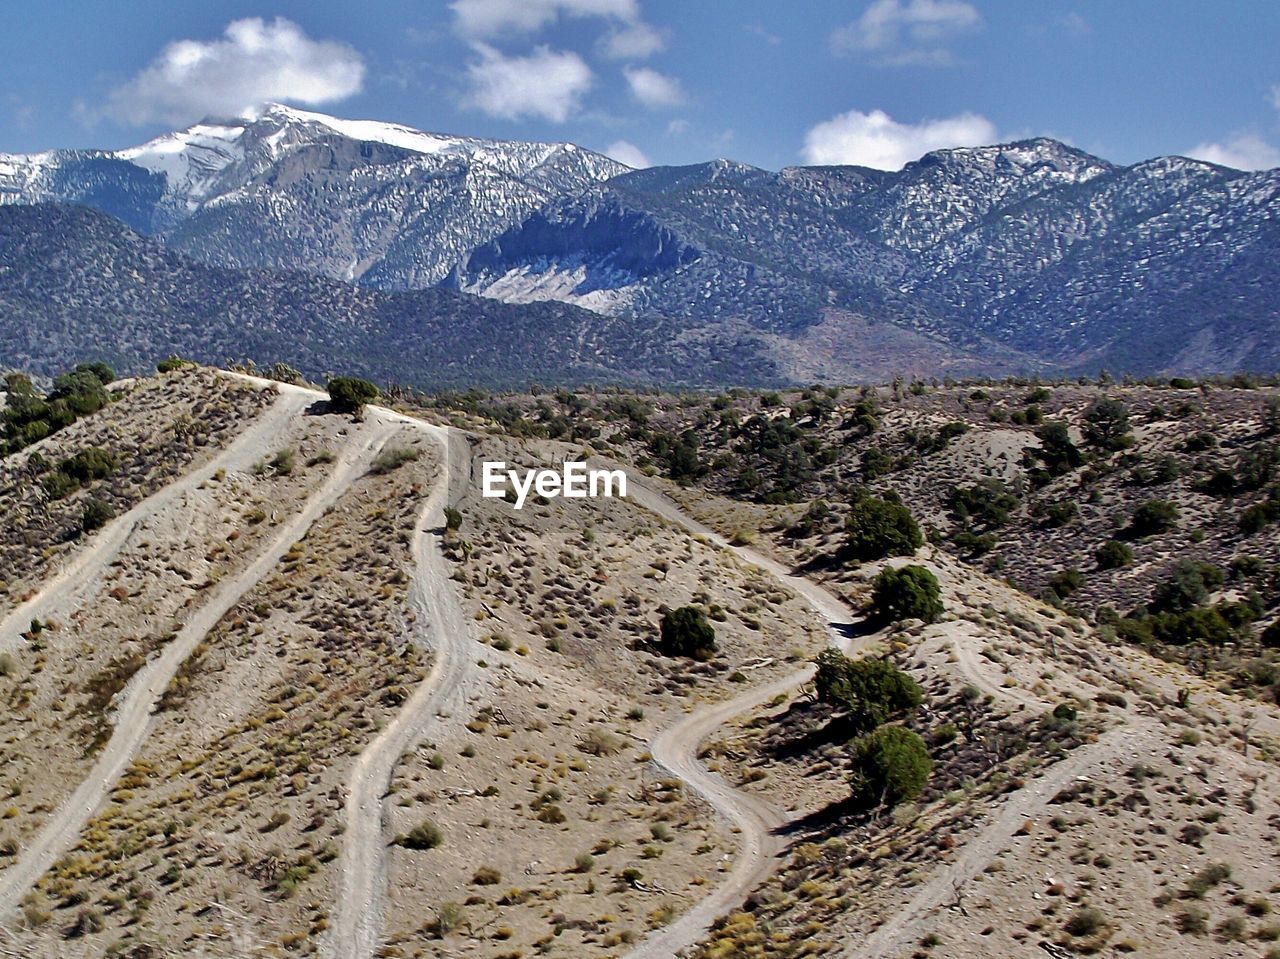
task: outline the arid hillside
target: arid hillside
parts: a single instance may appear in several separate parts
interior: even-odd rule
[[[612,392],[367,397],[351,382],[324,390],[173,363],[162,374],[123,382],[89,363],[43,387],[9,377],[0,468],[0,699],[0,956],[171,957],[719,957],[756,956],[1277,955],[1280,718],[1276,708],[1280,422],[1275,389],[1254,384],[979,384],[683,397]],[[627,469],[626,497],[481,496],[483,462],[523,469],[576,462]]]

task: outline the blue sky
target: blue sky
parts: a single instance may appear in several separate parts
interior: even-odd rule
[[[635,163],[688,163],[722,155],[773,169],[800,162],[860,162],[891,169],[929,149],[1047,134],[1122,163],[1175,152],[1255,168],[1280,165],[1280,2],[926,0],[732,0],[341,0],[236,0],[232,2],[49,0],[9,19],[0,35],[0,152],[130,145],[210,113],[235,114],[255,100],[276,99],[341,116],[392,120],[423,129],[507,138],[567,139]]]

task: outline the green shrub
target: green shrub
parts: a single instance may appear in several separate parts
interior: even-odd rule
[[[1034,508],[1033,513],[1042,519],[1043,525],[1049,528],[1057,528],[1065,525],[1078,516],[1079,508],[1075,502],[1068,500],[1057,500],[1050,502],[1041,502]]]
[[[901,726],[883,726],[873,732],[852,741],[850,745],[853,770],[852,785],[855,799],[868,806],[883,805],[891,806],[920,796],[934,767],[926,745],[919,735]]]
[[[96,377],[104,387],[114,381],[116,377],[114,370],[106,364],[100,361],[94,361],[77,364],[73,372],[78,373],[89,373]]]
[[[1250,506],[1243,511],[1238,522],[1240,531],[1246,535],[1253,535],[1271,524],[1280,520],[1280,487],[1275,487],[1270,490],[1266,499]]]
[[[987,529],[997,529],[1006,525],[1010,520],[1012,512],[1019,506],[1019,499],[997,479],[986,479],[975,486],[955,488],[950,499],[950,508],[955,519],[962,524],[972,523]]]
[[[1202,604],[1213,590],[1218,589],[1224,582],[1224,574],[1214,565],[1183,558],[1174,565],[1169,579],[1157,586],[1148,607],[1154,612],[1167,612],[1182,613]]]
[[[367,403],[371,402],[379,396],[379,390],[374,384],[366,380],[353,377],[339,376],[329,380],[327,387],[332,407],[336,412],[359,414]]]
[[[1095,935],[1107,926],[1104,914],[1098,909],[1091,907],[1083,907],[1070,917],[1064,927],[1065,931],[1073,937],[1082,937]]]
[[[1133,560],[1134,555],[1131,547],[1124,543],[1116,540],[1111,540],[1099,547],[1095,553],[1095,559],[1098,569],[1107,570],[1121,568],[1129,565]]]
[[[1065,599],[1084,586],[1084,576],[1079,570],[1071,568],[1054,575],[1048,582],[1048,589],[1058,597]]]
[[[1149,617],[1154,637],[1159,642],[1182,646],[1197,643],[1203,643],[1213,646],[1223,646],[1235,638],[1236,632],[1218,608],[1207,608],[1199,607],[1179,613],[1170,613]]]
[[[1163,500],[1150,500],[1140,505],[1133,514],[1129,528],[1136,536],[1148,536],[1172,530],[1176,525],[1180,514],[1178,508],[1173,503]]]
[[[463,523],[463,514],[457,509],[448,505],[444,509],[445,526],[448,531],[458,531],[461,527]]]
[[[937,579],[927,568],[917,565],[908,565],[899,569],[887,568],[875,578],[873,592],[873,603],[876,614],[884,620],[892,622],[915,618],[928,623],[935,622],[945,610],[941,597],[941,589]]]
[[[0,454],[16,451],[41,439],[104,407],[109,399],[104,384],[114,378],[112,371],[103,364],[81,364],[73,372],[59,375],[54,379],[53,388],[46,396],[38,395],[29,377],[16,372],[5,375],[6,401],[0,415],[3,441],[0,445]]]
[[[862,491],[855,499],[846,522],[847,535],[844,552],[848,558],[858,562],[867,562],[891,556],[910,556],[923,545],[923,536],[909,510],[895,497],[883,499]]]
[[[434,823],[426,822],[416,827],[406,835],[397,837],[397,843],[406,848],[420,851],[434,849],[443,843],[443,833]]]
[[[164,360],[160,361],[157,365],[157,372],[164,374],[172,372],[185,367],[195,366],[195,362],[174,354]]]
[[[378,475],[390,473],[405,464],[416,460],[420,455],[418,451],[410,447],[387,447],[378,453],[371,466],[371,472]]]
[[[860,467],[864,480],[872,481],[888,473],[893,469],[894,461],[892,456],[878,447],[872,447],[863,453],[860,462]]]
[[[82,528],[85,533],[92,532],[102,527],[114,517],[114,511],[110,505],[99,499],[92,499],[85,505],[82,516]]]
[[[296,456],[295,451],[291,448],[286,448],[277,452],[272,458],[269,465],[280,475],[290,475],[296,464]]]
[[[897,713],[919,706],[923,701],[923,691],[911,677],[886,660],[870,658],[853,660],[834,649],[826,649],[816,658],[815,691],[819,700],[846,711],[851,722],[859,732],[867,732],[884,723]]]
[[[699,659],[708,659],[716,648],[715,630],[708,621],[704,609],[694,606],[684,606],[664,613],[660,629],[659,648],[664,655],[693,657]]]
[[[92,447],[80,451],[60,462],[55,470],[42,480],[45,491],[53,499],[62,498],[98,479],[104,478],[114,472],[117,467],[116,457],[101,448]]]

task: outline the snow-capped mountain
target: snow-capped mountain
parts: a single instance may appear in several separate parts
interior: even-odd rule
[[[629,173],[548,205],[476,250],[445,282],[458,289],[515,302],[555,299],[607,313],[689,318],[706,324],[734,320],[811,345],[787,353],[800,370],[836,376],[865,360],[867,347],[858,323],[886,321],[959,351],[985,358],[989,369],[1094,369],[1105,365],[1136,372],[1262,369],[1280,363],[1280,273],[1265,265],[1280,256],[1280,169],[1250,174],[1175,156],[1119,167],[1048,138],[995,146],[936,151],[894,173],[850,167],[792,168],[773,173],[723,161],[688,168],[657,168]],[[807,355],[821,343],[821,363]]]
[[[242,118],[209,120],[120,152],[60,151],[28,156],[0,155],[0,203],[72,202],[94,207],[201,260],[219,266],[297,269],[393,289],[419,288],[437,282],[464,254],[545,203],[628,170],[616,161],[568,143],[513,142],[438,135],[378,121],[345,120],[273,104]]]
[[[347,120],[271,105],[248,117],[204,122],[131,149],[0,156],[0,204],[71,203],[93,207],[204,267],[295,271],[392,292],[441,286],[518,306],[561,304],[586,308],[591,335],[591,357],[631,378],[700,383],[858,380],[907,373],[998,374],[1116,369],[1139,374],[1280,368],[1280,170],[1248,173],[1175,156],[1121,167],[1049,138],[935,152],[894,173],[852,166],[796,167],[773,173],[728,160],[636,171],[572,144],[507,142],[427,133],[388,123]],[[488,344],[493,331],[460,322],[456,343]],[[461,311],[472,318],[494,315],[479,308]]]

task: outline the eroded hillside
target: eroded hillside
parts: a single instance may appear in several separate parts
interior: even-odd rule
[[[8,408],[37,423],[5,459],[6,597],[0,634],[0,948],[21,956],[413,957],[938,956],[1117,953],[1238,957],[1273,949],[1280,720],[1275,706],[1275,397],[1251,384],[980,384],[684,397],[581,392],[497,399],[475,394],[343,409],[343,394],[172,364],[171,373],[118,384],[98,368]],[[574,459],[628,466],[626,498],[484,498],[476,479],[484,462],[553,467]],[[80,411],[62,426],[57,392]]]

